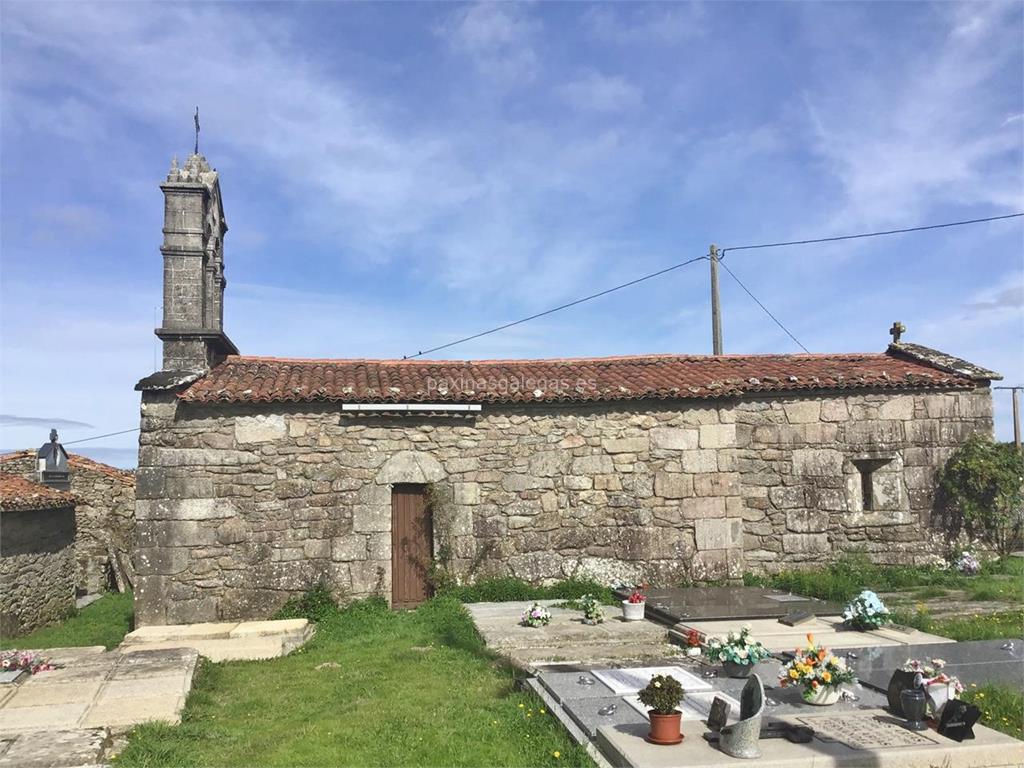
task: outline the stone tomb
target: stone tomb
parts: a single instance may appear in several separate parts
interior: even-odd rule
[[[910,647],[872,647],[852,648],[849,652],[855,654],[849,661],[859,679],[866,685],[885,692],[893,672],[909,658],[925,659],[940,658],[947,662],[945,670],[948,674],[957,676],[965,685],[993,683],[1003,684],[1019,690],[1024,689],[1024,640],[1007,640],[969,641],[945,644],[927,644]]]
[[[646,617],[672,625],[684,620],[741,620],[759,618],[782,618],[791,613],[804,612],[819,616],[839,614],[842,610],[840,606],[821,600],[788,593],[777,590],[754,587],[692,587],[688,588],[670,588],[649,590],[647,597]],[[625,598],[626,593],[620,590]]]

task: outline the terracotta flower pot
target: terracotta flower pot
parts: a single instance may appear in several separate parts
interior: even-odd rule
[[[731,678],[745,678],[749,676],[753,668],[753,664],[741,664],[727,660],[722,662],[723,668],[726,675]]]
[[[681,731],[681,712],[677,711],[670,714],[659,714],[652,711],[649,712],[650,730],[647,740],[651,743],[662,745],[670,745],[682,743],[684,737]]]
[[[623,600],[622,603],[624,621],[638,621],[644,619],[645,611],[645,602],[635,603],[631,603],[627,600]]]
[[[803,699],[806,703],[818,706],[829,706],[838,702],[841,696],[840,688],[836,686],[820,686],[810,691],[805,691],[803,695]]]

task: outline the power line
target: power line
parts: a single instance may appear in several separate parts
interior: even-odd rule
[[[974,224],[1024,217],[1024,211],[1012,214],[890,230],[801,240],[736,246],[721,249],[716,260],[721,265],[727,252],[732,251],[749,250],[850,240],[915,232]],[[586,302],[667,273],[698,261],[707,260],[708,256],[701,256],[640,277],[636,279],[521,319],[511,322],[410,355],[404,356],[403,359],[413,359],[464,343]],[[807,350],[730,271],[730,274],[751,297],[802,349]]]
[[[403,359],[412,359],[476,339],[577,305],[662,275],[693,263],[707,259],[707,256],[700,256],[643,276],[633,280],[532,315],[521,319],[426,350],[420,351],[415,354],[404,356]]]
[[[734,251],[773,248],[787,246],[841,241],[874,237],[938,229],[1016,218],[1024,216],[1024,211],[1011,214],[968,220],[883,231],[791,241],[729,247],[721,249],[722,257],[729,251]]]
[[[134,428],[121,431],[80,439],[73,441],[63,442],[62,445],[69,445],[92,441],[108,437],[139,431],[140,428]]]
[[[768,310],[765,306],[746,286],[727,265],[719,261],[719,263],[736,282],[765,313],[805,352],[810,353],[808,349],[795,337],[777,317]]]

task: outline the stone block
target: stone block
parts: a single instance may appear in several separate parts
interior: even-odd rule
[[[306,559],[326,559],[332,557],[332,544],[330,540],[325,539],[321,540],[308,540],[303,543],[303,554]]]
[[[848,420],[849,416],[849,412],[846,402],[841,399],[836,398],[823,401],[821,404],[820,417],[821,421],[828,422],[840,422]]]
[[[729,424],[719,424],[701,425],[699,428],[699,444],[701,449],[715,449],[735,446],[736,440],[736,426],[733,422]]]
[[[666,450],[691,450],[699,447],[699,433],[697,429],[676,427],[660,427],[651,429],[649,435],[651,448]]]
[[[235,419],[235,439],[238,444],[245,444],[270,442],[284,438],[288,432],[285,417],[281,414],[269,414],[271,415],[241,416]]]
[[[218,519],[234,517],[238,512],[232,503],[225,499],[200,498],[184,499],[173,502],[168,502],[168,506],[173,512],[174,517],[184,520],[199,520]]]
[[[474,482],[467,482],[463,483],[453,483],[453,496],[455,504],[464,505],[475,505],[480,503],[481,496],[479,484]]]
[[[390,506],[378,505],[367,505],[359,504],[352,507],[353,522],[353,531],[359,533],[391,531],[391,511]]]
[[[718,472],[720,473],[697,474],[693,476],[694,491],[697,496],[734,496],[740,494],[740,486],[739,473],[733,472]]]
[[[907,395],[893,397],[879,406],[878,415],[880,419],[906,421],[914,418],[914,413],[915,397]]]
[[[683,520],[697,520],[725,518],[727,514],[725,499],[718,497],[685,498],[679,502],[679,509]]]
[[[958,400],[958,396],[954,394],[935,394],[933,395],[926,395],[921,399],[923,403],[925,412],[928,418],[932,419],[949,418],[954,418],[958,416],[958,411],[957,406]]]
[[[657,497],[668,499],[688,498],[694,494],[693,476],[659,471],[655,474],[654,492]]]
[[[687,450],[679,452],[679,461],[683,472],[694,473],[708,473],[718,471],[718,460],[717,451],[713,450]]]
[[[806,534],[788,533],[783,535],[783,548],[786,553],[799,554],[826,554],[832,550],[828,540],[828,536],[824,533],[810,533]]]
[[[799,508],[805,506],[806,502],[804,488],[801,486],[778,486],[769,489],[768,493],[769,499],[774,507],[781,509]]]
[[[555,477],[564,474],[569,464],[571,455],[564,451],[543,451],[530,455],[528,462],[529,474],[538,477]]]
[[[366,537],[353,534],[347,536],[335,538],[331,543],[331,556],[333,561],[340,562],[358,561],[366,559],[368,553]]]
[[[797,533],[822,533],[828,531],[829,517],[827,512],[803,509],[805,510],[791,510],[786,513],[786,526],[789,531]]]
[[[790,424],[804,424],[818,422],[821,418],[821,402],[813,400],[803,400],[784,404],[783,407],[787,419]]]
[[[383,464],[374,479],[377,485],[399,484],[403,483],[426,484],[437,482],[445,478],[445,472],[439,461],[430,453],[423,451],[400,451],[390,456]]]
[[[571,470],[574,475],[590,476],[600,474],[610,474],[614,472],[614,463],[610,456],[602,454],[598,455],[583,456],[576,458],[572,461]]]
[[[586,490],[593,487],[593,478],[584,476],[580,477],[570,475],[563,478],[563,483],[566,489],[571,490]]]
[[[698,551],[715,550],[724,550],[742,546],[743,528],[743,522],[739,519],[712,518],[695,520],[695,543]]]
[[[308,427],[308,423],[304,420],[293,418],[288,418],[288,433],[289,437],[302,437],[306,435]]]
[[[842,473],[843,463],[843,454],[836,449],[814,448],[812,449],[797,449],[792,452],[793,470],[795,474],[806,476],[837,476]]]
[[[507,491],[514,492],[518,492],[538,487],[539,483],[537,479],[529,475],[506,473],[502,479],[502,487]]]
[[[610,454],[633,453],[640,453],[645,452],[649,449],[650,445],[648,437],[642,437],[617,438],[602,440],[602,446],[606,452]]]

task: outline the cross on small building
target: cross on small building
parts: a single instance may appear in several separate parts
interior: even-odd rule
[[[906,331],[906,327],[899,321],[894,321],[893,325],[889,332],[892,335],[894,344],[899,344],[901,336]]]

